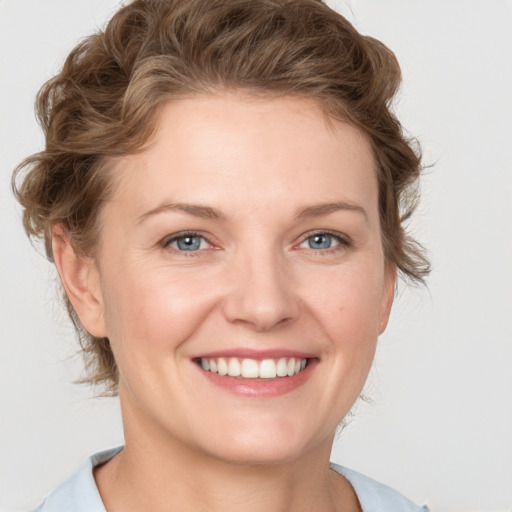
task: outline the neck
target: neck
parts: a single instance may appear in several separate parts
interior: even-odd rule
[[[334,434],[292,458],[262,462],[241,461],[215,454],[170,433],[168,429],[146,415],[139,414],[129,401],[121,399],[125,432],[125,448],[110,461],[95,470],[95,477],[99,491],[108,512],[133,512],[143,510],[155,512],[195,512],[205,510],[209,512],[261,512],[282,512],[287,511],[302,512],[314,510],[319,512],[360,511],[357,498],[350,484],[341,476],[329,469],[329,458]]]
[[[154,442],[154,436],[126,436],[126,444],[123,451],[106,464],[95,471],[97,484],[106,508],[109,512],[150,510],[154,512],[169,512],[175,510],[182,512],[206,510],[210,512],[253,512],[264,510],[268,512],[282,512],[291,510],[298,512],[314,510],[327,512],[360,510],[356,496],[350,484],[341,476],[329,470],[330,444],[310,451],[293,461],[271,464],[234,464],[208,456],[180,443]]]

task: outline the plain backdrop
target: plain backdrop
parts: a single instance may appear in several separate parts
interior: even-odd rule
[[[423,181],[421,206],[411,227],[430,251],[434,269],[426,290],[400,287],[388,330],[381,340],[367,390],[374,404],[362,404],[334,447],[332,459],[391,485],[418,502],[428,502],[434,512],[512,511],[512,133],[512,2],[504,0],[455,1],[439,0],[355,0],[330,2],[362,31],[382,40],[396,52],[403,69],[404,83],[397,109],[405,128],[420,139],[429,168]],[[78,468],[89,454],[123,442],[117,400],[94,398],[89,390],[72,383],[82,373],[73,332],[58,302],[55,272],[39,253],[32,249],[21,229],[19,211],[10,192],[10,173],[20,159],[42,148],[42,137],[33,115],[33,99],[40,85],[57,71],[67,53],[79,39],[104,24],[120,3],[116,0],[0,0],[0,194],[0,452],[0,510],[17,512],[39,504],[45,493]]]

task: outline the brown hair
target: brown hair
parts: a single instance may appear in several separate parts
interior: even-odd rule
[[[61,223],[72,238],[76,252],[93,255],[98,233],[98,214],[110,191],[108,163],[111,158],[137,152],[147,143],[155,127],[155,115],[159,107],[171,98],[236,89],[263,95],[295,95],[315,99],[331,118],[348,120],[364,131],[371,143],[377,165],[380,217],[385,258],[406,277],[422,282],[430,267],[420,245],[405,232],[404,224],[417,204],[416,184],[421,170],[420,152],[406,136],[389,107],[401,81],[400,68],[393,53],[377,40],[358,33],[349,22],[319,0],[135,0],[119,10],[103,30],[83,40],[68,56],[60,73],[46,83],[39,92],[35,108],[46,137],[46,149],[22,161],[14,173],[13,184],[17,198],[24,208],[23,225],[29,237],[44,239],[48,259],[52,260],[51,229]],[[108,339],[93,338],[83,328],[68,299],[63,297],[77,330],[85,358],[90,382],[104,384],[111,393],[116,393],[118,378],[116,365]]]

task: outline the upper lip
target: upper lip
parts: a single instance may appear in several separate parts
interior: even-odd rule
[[[267,349],[263,350],[246,348],[232,348],[234,349],[218,350],[199,354],[192,359],[197,359],[204,358],[211,359],[223,357],[226,358],[253,359],[257,360],[270,359],[278,359],[283,357],[290,358],[309,359],[319,357],[314,354],[300,351],[285,349]]]

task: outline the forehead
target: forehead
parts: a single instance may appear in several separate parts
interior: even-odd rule
[[[317,102],[299,97],[259,98],[227,95],[198,96],[169,102],[157,113],[155,137],[144,152],[118,159],[114,168],[116,194],[114,200],[130,202],[132,207],[140,213],[162,199],[215,203],[226,208],[239,206],[248,205],[255,194],[261,194],[261,204],[275,199],[289,203],[320,199],[333,201],[344,199],[371,202],[376,199],[376,181],[374,160],[369,142],[361,131],[347,122],[329,120]]]

